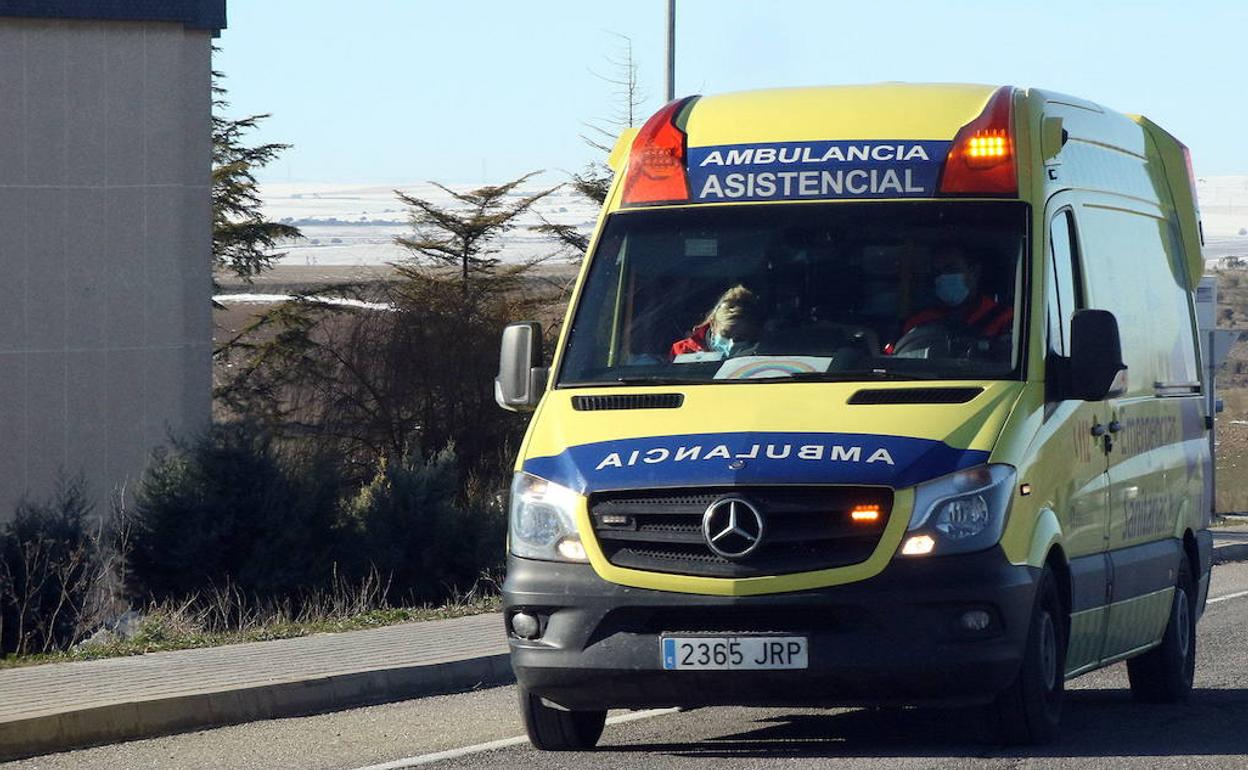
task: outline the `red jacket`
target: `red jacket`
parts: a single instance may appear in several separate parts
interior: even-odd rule
[[[981,295],[978,302],[954,308],[936,307],[925,309],[911,316],[904,324],[902,330],[903,335],[913,329],[926,324],[942,321],[952,317],[956,318],[984,337],[996,337],[1008,330],[1013,321],[1013,308],[996,301],[986,295]]]
[[[707,340],[710,324],[704,323],[694,328],[689,336],[672,344],[669,355],[673,359],[677,356],[682,354],[709,351]]]

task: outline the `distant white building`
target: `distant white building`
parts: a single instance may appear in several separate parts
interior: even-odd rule
[[[209,423],[211,403],[211,207],[211,38],[225,25],[225,0],[0,0],[0,521],[9,518],[22,495],[42,500],[60,477],[81,476],[100,507],[115,489],[132,486],[155,446]]]

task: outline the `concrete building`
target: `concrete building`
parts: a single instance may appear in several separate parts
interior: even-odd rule
[[[225,24],[225,0],[0,0],[0,522],[11,517],[17,499],[46,499],[59,479],[80,476],[101,508],[114,491],[132,486],[153,450],[170,436],[198,428],[210,421],[211,341],[210,71],[212,38]]]

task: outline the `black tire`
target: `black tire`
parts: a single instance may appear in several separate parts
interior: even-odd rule
[[[1180,562],[1179,571],[1168,623],[1160,645],[1141,655],[1126,661],[1131,693],[1136,701],[1147,703],[1176,703],[1185,701],[1191,693],[1196,665],[1196,586],[1188,560],[1185,555]]]
[[[1065,665],[1068,634],[1068,619],[1059,596],[1057,581],[1053,573],[1046,567],[1040,576],[1023,658],[1017,678],[1008,688],[998,695],[991,707],[996,721],[997,738],[1004,743],[1014,745],[1034,745],[1052,741],[1058,733],[1064,691]]]
[[[565,711],[545,705],[540,697],[529,692],[523,687],[518,687],[520,703],[524,723],[529,740],[535,748],[545,751],[569,751],[588,750],[594,748],[603,733],[607,710],[581,711]]]

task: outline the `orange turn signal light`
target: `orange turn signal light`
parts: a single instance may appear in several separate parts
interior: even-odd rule
[[[1017,170],[1014,155],[1012,103],[1015,90],[1007,85],[994,91],[981,114],[961,128],[955,136],[941,176],[940,193],[954,195],[977,194],[1014,196],[1018,194]]]
[[[971,159],[999,159],[1007,157],[1009,153],[1009,138],[1004,131],[997,129],[991,129],[985,132],[979,132],[967,140],[965,148],[966,156]]]
[[[875,504],[866,504],[864,505],[857,505],[851,510],[850,515],[852,521],[860,523],[871,523],[879,521],[881,514],[880,506]]]

